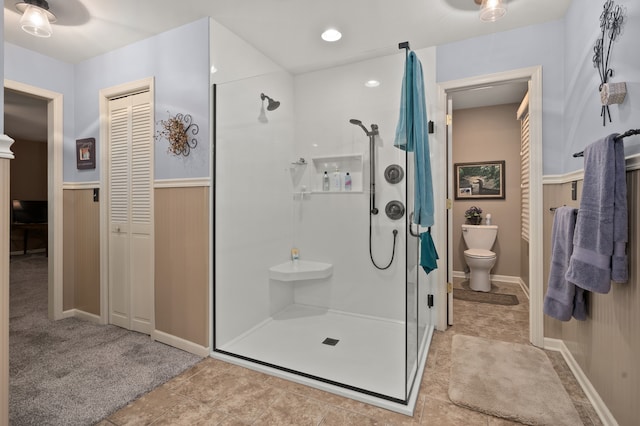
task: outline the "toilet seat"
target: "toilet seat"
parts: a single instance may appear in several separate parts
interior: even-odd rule
[[[493,252],[489,250],[481,249],[468,249],[464,251],[464,255],[470,257],[470,258],[483,259],[491,259],[496,258],[496,253]]]

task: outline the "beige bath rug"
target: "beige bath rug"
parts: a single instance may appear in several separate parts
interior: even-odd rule
[[[449,398],[456,404],[491,415],[508,419],[530,425],[583,426],[581,419],[548,358],[543,351],[532,346],[498,341],[463,335],[454,335],[452,343],[452,359]]]

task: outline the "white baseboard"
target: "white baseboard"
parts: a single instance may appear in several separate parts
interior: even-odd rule
[[[101,318],[100,316],[77,309],[72,309],[65,311],[63,311],[62,316],[63,320],[65,318],[75,317],[92,322],[97,324],[101,324]]]
[[[528,299],[530,299],[530,296],[529,289],[523,280],[520,277],[519,282],[520,286],[522,290],[527,298]]]
[[[600,419],[605,426],[619,426],[614,417],[589,380],[563,341],[559,339],[544,338],[544,348],[548,350],[558,351],[562,354],[564,359],[594,408]]]
[[[151,334],[152,339],[160,342],[194,354],[203,357],[208,357],[210,354],[210,349],[197,344],[178,337],[169,334],[158,330],[154,330]]]

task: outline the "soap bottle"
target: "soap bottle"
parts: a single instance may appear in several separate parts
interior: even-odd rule
[[[330,189],[330,184],[329,177],[326,170],[324,173],[322,183],[322,187],[323,191],[329,191]]]
[[[334,172],[333,175],[333,185],[332,190],[337,191],[341,191],[342,189],[342,183],[340,173],[338,168],[336,167]]]
[[[344,190],[347,191],[351,191],[352,187],[352,180],[349,172],[346,172],[345,176],[344,185]]]
[[[485,224],[487,225],[491,225],[491,221],[492,217],[490,213],[487,213],[485,217]]]

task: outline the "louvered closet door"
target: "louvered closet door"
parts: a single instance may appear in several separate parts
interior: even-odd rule
[[[109,101],[110,124],[109,185],[110,238],[109,245],[109,292],[110,322],[121,327],[149,334],[153,328],[153,303],[154,299],[153,284],[153,214],[152,183],[153,177],[151,100],[148,91]]]
[[[530,142],[529,119],[529,96],[527,92],[518,109],[517,115],[517,119],[521,121],[521,148],[520,152],[521,158],[521,234],[523,239],[528,242],[529,241],[530,215]]]

